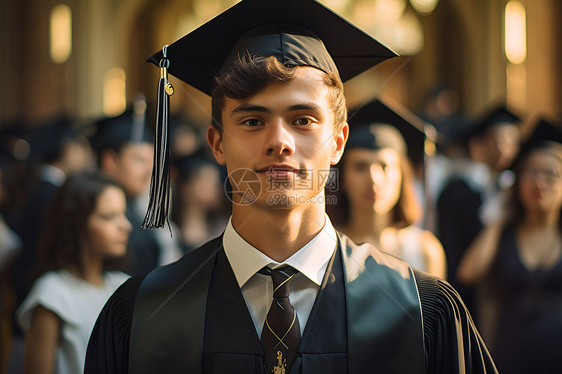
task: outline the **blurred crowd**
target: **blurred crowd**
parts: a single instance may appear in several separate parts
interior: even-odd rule
[[[560,118],[528,118],[493,102],[482,113],[461,114],[456,93],[442,86],[430,94],[423,109],[416,114],[404,108],[378,100],[350,111],[350,136],[344,157],[335,171],[339,183],[329,183],[327,210],[336,227],[357,242],[371,242],[414,266],[448,280],[461,293],[501,372],[537,372],[561,363],[557,349],[562,330],[562,178],[562,126]],[[205,140],[206,126],[177,115],[171,118],[171,165],[172,196],[169,229],[141,230],[148,199],[154,153],[154,128],[146,119],[152,108],[139,96],[121,116],[84,121],[60,117],[33,127],[20,123],[4,123],[0,130],[0,373],[33,372],[34,365],[65,367],[65,373],[81,372],[89,332],[107,298],[128,276],[143,275],[158,266],[173,262],[189,251],[222,233],[230,215],[230,203],[225,192],[226,170],[214,161]],[[523,124],[532,124],[525,132]]]

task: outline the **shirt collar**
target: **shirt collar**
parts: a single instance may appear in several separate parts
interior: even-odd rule
[[[240,288],[257,272],[265,266],[269,266],[273,268],[283,265],[290,265],[308,278],[317,285],[320,286],[329,261],[335,250],[337,245],[337,236],[334,228],[326,214],[324,227],[314,238],[289,258],[281,264],[273,260],[251,245],[239,235],[233,226],[230,219],[223,235],[223,246],[226,254],[237,280]]]

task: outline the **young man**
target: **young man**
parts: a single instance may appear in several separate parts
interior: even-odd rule
[[[357,246],[335,231],[324,211],[324,191],[328,169],[341,158],[349,130],[342,81],[394,54],[314,1],[245,0],[168,48],[171,73],[213,95],[213,123],[208,132],[208,141],[218,162],[227,166],[232,187],[233,213],[224,235],[189,253],[176,263],[153,271],[143,279],[133,278],[113,295],[100,316],[89,343],[85,373],[121,372],[260,373],[359,373],[373,371],[385,373],[496,372],[492,360],[457,295],[446,283],[412,270],[407,264],[368,245]],[[229,50],[213,66],[205,56],[194,56],[192,46],[210,46],[208,35],[226,36]],[[217,64],[221,68],[215,86],[210,78]],[[194,59],[185,61],[179,54],[178,47]],[[353,49],[341,41],[355,41]],[[172,71],[174,61],[183,68]]]

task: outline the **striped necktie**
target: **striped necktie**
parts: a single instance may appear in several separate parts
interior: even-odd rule
[[[267,369],[267,373],[272,374],[279,374],[288,373],[292,363],[296,355],[300,339],[300,327],[296,311],[289,301],[290,281],[298,272],[290,266],[284,266],[276,269],[264,268],[259,273],[270,275],[273,281],[273,300],[267,315],[262,332],[261,343],[264,350]]]

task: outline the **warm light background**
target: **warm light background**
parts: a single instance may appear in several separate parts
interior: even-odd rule
[[[562,1],[554,0],[323,0],[324,4],[337,11],[399,53],[402,57],[383,63],[346,84],[347,96],[352,107],[377,94],[389,96],[416,111],[420,111],[426,94],[438,83],[450,86],[459,94],[461,110],[468,115],[474,115],[491,103],[505,102],[529,121],[542,114],[559,115],[562,111],[562,17]],[[157,68],[144,62],[149,55],[208,20],[237,1],[230,0],[2,0],[0,4],[0,43],[4,56],[0,61],[0,120],[22,119],[37,123],[53,115],[67,113],[82,119],[119,113],[137,92],[143,92],[150,102],[154,100],[159,73]],[[172,98],[172,107],[205,124],[209,121],[209,98],[172,77],[177,93]]]

